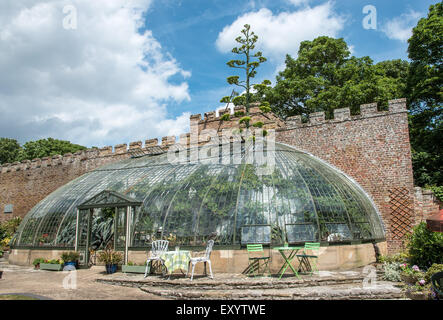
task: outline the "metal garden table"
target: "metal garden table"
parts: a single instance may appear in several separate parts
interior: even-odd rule
[[[284,258],[285,262],[281,268],[278,273],[280,273],[279,280],[282,277],[288,267],[289,266],[298,279],[299,277],[297,270],[292,266],[291,262],[296,256],[299,250],[303,249],[305,247],[296,247],[282,246],[284,247],[280,247],[272,248],[279,251],[283,258]],[[285,253],[285,251],[290,251],[288,257]]]
[[[168,251],[160,255],[161,260],[162,259],[163,263],[167,270],[167,272],[170,278],[170,275],[176,270],[181,270],[182,274],[184,270],[188,271],[188,267],[190,259],[191,259],[191,252],[189,251]]]

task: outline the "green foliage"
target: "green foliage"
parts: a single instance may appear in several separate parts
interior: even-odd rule
[[[432,275],[439,272],[443,272],[443,264],[439,264],[435,263],[426,271],[425,275],[425,279],[428,284],[431,280]]]
[[[105,249],[105,250],[98,252],[98,258],[99,262],[102,262],[108,265],[109,264],[118,264],[122,262],[123,260],[123,256],[121,252],[118,252],[113,250],[109,248]]]
[[[388,281],[399,282],[401,281],[401,277],[400,275],[402,271],[401,264],[397,262],[385,262],[383,265],[384,270],[383,279]]]
[[[438,198],[442,200],[441,189],[443,185],[443,174],[441,169],[443,165],[443,124],[442,101],[443,93],[442,89],[443,81],[441,65],[443,61],[443,3],[439,3],[430,6],[427,17],[419,20],[409,40],[408,53],[411,61],[409,73],[407,80],[407,96],[409,104],[410,114],[409,124],[415,185],[424,187],[437,188]]]
[[[257,123],[256,121],[253,125],[253,127],[262,128],[264,124],[263,122],[259,121]]]
[[[32,264],[35,266],[33,267],[35,267],[41,263],[44,263],[45,261],[45,259],[43,258],[37,258],[35,259],[34,260]]]
[[[297,60],[287,54],[285,70],[281,71],[276,78],[277,82],[274,87],[257,87],[257,95],[266,99],[271,105],[272,111],[283,118],[295,115],[306,116],[312,112],[324,111],[327,118],[332,118],[334,109],[346,107],[350,107],[352,114],[358,114],[360,104],[376,102],[382,107],[386,107],[388,100],[405,96],[405,84],[408,68],[408,62],[400,60],[385,61],[374,65],[372,60],[368,56],[359,58],[352,56],[344,39],[336,39],[325,36],[321,36],[311,41],[303,41],[300,45]]]
[[[0,248],[6,248],[9,246],[10,242],[18,228],[23,218],[19,217],[15,217],[2,223],[0,223]]]
[[[11,163],[17,161],[21,148],[19,143],[16,140],[7,138],[0,138],[0,164],[5,163]]]
[[[80,150],[85,150],[86,147],[70,143],[72,142],[50,138],[34,141],[30,141],[24,144],[20,156],[20,160],[29,159],[40,158],[50,156],[58,155],[62,155],[68,153],[74,153]]]
[[[443,202],[443,186],[428,186],[428,189],[432,190],[437,199],[438,199]]]
[[[220,120],[225,121],[229,121],[230,119],[230,114],[228,113],[223,114],[220,118]]]
[[[34,141],[30,141],[21,146],[15,139],[0,138],[0,163],[11,163],[16,161],[31,160],[35,158],[39,158],[57,155],[62,155],[68,153],[74,153],[80,150],[85,150],[86,147],[72,143],[68,141],[59,140],[51,138]]]
[[[243,71],[245,75],[245,79],[240,79],[240,76],[230,76],[226,79],[229,84],[238,86],[245,90],[245,93],[239,96],[236,94],[232,97],[223,97],[220,102],[228,103],[232,103],[235,105],[245,105],[246,109],[246,115],[249,115],[249,111],[251,102],[257,101],[261,100],[251,93],[251,89],[257,86],[265,87],[271,84],[269,80],[262,81],[262,84],[252,84],[251,82],[257,73],[256,69],[267,60],[262,54],[262,52],[258,51],[254,53],[255,45],[259,37],[254,32],[250,30],[250,25],[246,24],[241,32],[243,35],[236,38],[236,42],[240,44],[240,47],[234,47],[231,52],[239,55],[245,60],[236,59],[228,61],[227,64],[229,67],[239,69]],[[251,123],[243,121],[245,122],[247,129]]]
[[[63,260],[59,259],[52,259],[48,260],[43,260],[45,261],[40,263],[53,264],[62,264],[64,263]]]
[[[402,263],[406,263],[408,260],[408,253],[406,252],[402,252],[391,255],[386,255],[388,256],[381,255],[379,258],[379,262],[382,263],[397,263],[401,264]]]
[[[65,262],[75,262],[79,260],[80,256],[80,254],[78,252],[74,251],[70,251],[68,252],[63,252],[61,256],[61,259]]]
[[[442,264],[443,262],[443,234],[439,232],[433,232],[428,229],[425,222],[422,222],[413,228],[413,232],[409,235],[407,245],[409,256],[409,262],[427,270],[433,263]]]
[[[252,118],[248,116],[244,116],[246,117],[242,117],[239,121],[239,124],[243,124],[243,123],[248,127],[249,127],[249,123],[251,119]]]
[[[246,114],[242,111],[237,111],[235,112],[234,113],[234,117],[241,117],[245,115]]]

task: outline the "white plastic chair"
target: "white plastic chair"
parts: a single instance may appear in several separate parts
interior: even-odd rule
[[[160,256],[162,254],[168,250],[168,247],[169,241],[165,240],[157,240],[152,242],[152,249],[148,258],[146,262],[146,266],[145,273],[144,277],[146,278],[148,273],[150,270],[149,263],[152,261],[161,261],[163,262]]]
[[[209,240],[207,244],[207,246],[204,255],[199,257],[195,257],[190,259],[190,263],[192,264],[191,281],[193,280],[194,271],[196,263],[200,262],[204,262],[206,267],[206,262],[209,264],[210,276],[211,279],[213,279],[212,268],[211,266],[210,255],[212,251],[212,248],[214,244],[214,240]],[[188,267],[188,271],[187,275],[189,273],[189,269]],[[205,269],[206,272],[206,268]]]

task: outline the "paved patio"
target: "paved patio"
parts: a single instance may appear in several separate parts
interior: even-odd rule
[[[27,295],[44,299],[67,300],[149,300],[164,299],[166,298],[144,292],[137,288],[127,287],[122,287],[117,290],[115,286],[108,284],[95,282],[95,280],[104,274],[104,266],[99,266],[88,269],[81,269],[77,271],[77,289],[65,289],[62,283],[70,272],[56,272],[52,271],[36,270],[32,267],[27,267],[12,265],[8,264],[4,259],[0,259],[0,270],[3,270],[3,275],[0,281],[0,294],[14,294]],[[69,286],[72,282],[65,281]]]
[[[170,279],[157,275],[151,275],[145,279],[142,274],[126,274],[119,272],[110,275],[106,274],[103,266],[95,266],[89,269],[81,269],[76,272],[77,282],[77,288],[69,288],[72,283],[72,273],[36,270],[31,267],[11,265],[4,259],[0,259],[0,270],[3,270],[3,276],[0,280],[0,294],[18,294],[31,295],[40,299],[87,300],[105,300],[109,299],[128,300],[187,299],[300,299],[403,299],[403,294],[395,283],[377,280],[374,284],[366,278],[367,274],[362,268],[353,270],[332,272],[321,271],[316,276],[301,275],[300,279],[289,275],[279,280],[277,277],[263,277],[251,278],[241,274],[215,274],[213,279],[197,274],[192,282],[179,272],[172,275]]]

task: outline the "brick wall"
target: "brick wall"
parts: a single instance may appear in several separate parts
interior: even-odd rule
[[[129,143],[129,149],[127,144],[120,144],[115,146],[114,149],[110,146],[99,149],[90,149],[72,154],[66,154],[63,156],[56,156],[18,162],[11,164],[3,164],[0,168],[0,222],[16,216],[24,217],[29,210],[48,195],[68,182],[82,175],[103,165],[125,159],[130,157],[131,153],[141,151],[145,151],[155,147],[166,150],[171,143],[166,137],[162,139],[162,144],[158,147],[158,140],[154,139],[146,140],[144,148],[141,141]],[[5,208],[8,204],[13,206],[13,213],[5,213]]]
[[[426,220],[426,218],[433,214],[438,213],[441,208],[443,208],[443,203],[438,200],[435,196],[431,190],[427,190],[419,187],[414,188],[415,193],[414,196],[414,200],[415,224],[419,223]]]
[[[263,121],[265,129],[276,129],[276,141],[291,145],[300,150],[311,153],[338,168],[357,181],[374,201],[381,215],[387,230],[388,249],[391,253],[401,247],[403,237],[417,221],[418,217],[414,213],[414,191],[406,103],[405,99],[389,100],[389,111],[378,111],[376,104],[362,105],[360,115],[351,116],[349,108],[337,109],[334,113],[334,119],[325,120],[324,112],[312,114],[308,123],[302,123],[300,116],[290,117],[284,122],[272,114],[261,114],[257,104],[251,107],[252,122]],[[4,165],[0,167],[0,220],[15,216],[23,216],[37,203],[53,191],[75,178],[102,165],[130,157],[130,149],[135,150],[154,148],[159,145],[157,139],[146,140],[144,149],[141,141],[129,144],[129,151],[125,145],[85,151],[74,154]],[[238,125],[239,117],[231,117],[231,121],[220,121],[223,110],[218,117],[215,111],[199,115],[191,115],[191,132],[212,129],[218,131]],[[160,148],[166,149],[175,142],[175,137],[163,137]],[[14,204],[13,214],[2,213],[6,204]],[[189,141],[189,134],[184,133],[181,138]],[[244,111],[243,107],[236,107],[235,111]]]
[[[405,98],[389,101],[389,111],[377,111],[376,104],[361,105],[360,115],[351,116],[348,108],[339,109],[334,111],[334,119],[326,120],[323,112],[311,115],[309,123],[302,123],[299,116],[292,117],[286,120],[287,128],[278,130],[276,134],[277,141],[283,142],[310,153],[328,162],[350,176],[358,182],[374,201],[380,212],[385,225],[389,251],[394,252],[401,246],[402,242],[393,230],[397,227],[408,230],[411,225],[407,221],[401,226],[403,220],[412,219],[413,211],[413,197],[414,193],[410,144],[409,139],[408,123]],[[395,216],[402,214],[400,221],[395,221]]]

